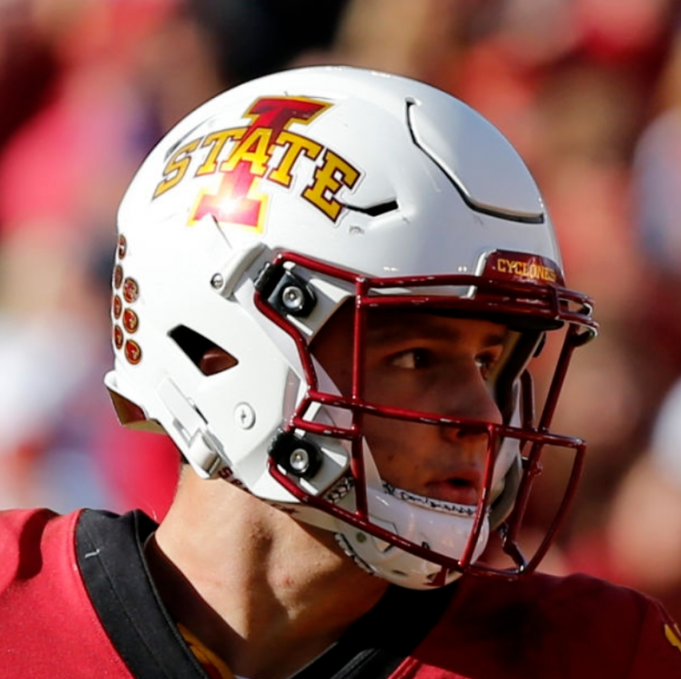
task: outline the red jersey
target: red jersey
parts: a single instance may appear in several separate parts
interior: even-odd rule
[[[515,582],[466,577],[441,590],[419,592],[392,587],[382,601],[318,659],[295,675],[296,679],[603,679],[681,679],[681,643],[679,630],[660,605],[644,595],[583,574],[564,577],[535,574]],[[46,510],[0,512],[0,672],[3,679],[156,679],[161,678],[204,679],[208,676],[157,596],[144,559],[143,543],[157,525],[140,511],[121,516],[88,510],[60,516]],[[421,626],[417,640],[410,630]]]

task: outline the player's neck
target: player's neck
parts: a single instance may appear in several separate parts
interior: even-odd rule
[[[277,679],[288,675],[311,660],[337,639],[348,626],[375,605],[387,588],[385,583],[362,572],[336,548],[332,534],[303,527],[288,516],[221,481],[204,482],[187,474],[173,506],[159,529],[149,555],[153,575],[171,614],[223,658],[235,673],[255,679]]]

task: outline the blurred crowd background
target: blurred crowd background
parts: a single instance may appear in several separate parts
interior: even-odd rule
[[[139,162],[165,131],[193,108],[226,87],[280,68],[313,63],[348,63],[401,73],[435,84],[468,102],[495,123],[523,154],[542,189],[561,242],[569,287],[592,294],[602,331],[598,340],[576,354],[553,428],[588,439],[587,466],[576,502],[559,540],[542,567],[553,572],[585,571],[636,587],[661,598],[681,619],[681,223],[681,15],[674,0],[181,0],[0,0],[0,465],[0,507],[46,505],[63,512],[83,505],[122,511],[138,506],[160,519],[171,500],[177,457],[164,437],[127,431],[118,425],[100,378],[110,365],[109,286],[117,205]],[[562,473],[558,464],[529,508],[530,523],[538,528],[547,521],[540,502],[550,499]],[[530,528],[522,540],[535,539]]]

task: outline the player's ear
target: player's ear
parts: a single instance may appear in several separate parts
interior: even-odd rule
[[[199,369],[206,375],[213,375],[224,371],[235,366],[238,362],[232,355],[217,346],[213,346],[205,351],[198,363]]]
[[[233,367],[239,362],[236,358],[206,337],[186,326],[180,325],[170,332],[171,337],[190,360],[207,376],[213,375]]]

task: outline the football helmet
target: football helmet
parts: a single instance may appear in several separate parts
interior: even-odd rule
[[[518,548],[517,537],[542,450],[548,445],[573,449],[576,464],[559,514],[566,508],[584,453],[583,441],[548,431],[571,351],[597,333],[589,298],[565,288],[557,242],[539,192],[525,164],[501,133],[469,106],[430,85],[402,77],[351,67],[296,68],[242,84],[211,99],[178,123],[144,160],[120,205],[112,307],[115,366],[105,379],[122,423],[135,427],[161,426],[201,477],[220,476],[299,519],[333,532],[345,551],[364,569],[400,585],[416,589],[444,585],[466,571],[511,577],[534,568],[549,545],[557,520],[535,555],[528,560]],[[352,393],[341,393],[311,349],[318,332],[340,308],[353,305],[353,365],[362,366],[366,314],[376,307],[405,308],[494,319],[508,326],[517,340],[493,382],[503,423],[478,422],[367,401],[363,395],[361,368],[353,369]],[[478,428],[489,440],[484,484],[477,505],[446,503],[391,486],[382,479],[361,424],[368,414],[442,427]],[[528,365],[547,332],[563,332],[564,340],[544,410],[535,417]],[[514,566],[498,570],[479,561],[491,530],[500,531]],[[213,351],[229,357],[228,369],[213,371],[203,359]]]

